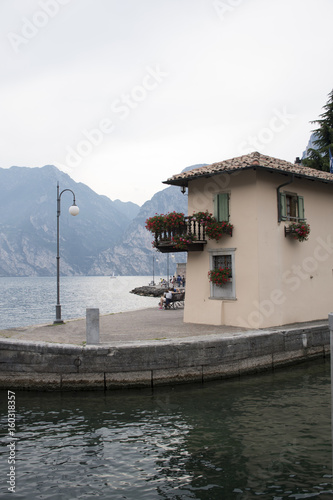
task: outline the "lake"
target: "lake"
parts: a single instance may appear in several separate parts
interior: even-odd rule
[[[102,500],[197,500],[305,499],[317,497],[321,500],[333,499],[332,477],[330,361],[320,359],[274,372],[209,383],[122,391],[61,392],[57,393],[15,391],[15,452],[8,447],[14,440],[8,433],[8,392],[0,390],[0,420],[3,436],[0,446],[0,497],[30,500],[65,500],[98,498]],[[61,303],[63,319],[84,317],[86,307],[99,307],[102,314],[157,306],[158,299],[138,296],[128,293],[135,287],[149,284],[150,277],[62,277],[61,282]],[[53,321],[55,316],[56,278],[0,278],[0,297],[1,329]],[[15,494],[8,492],[7,476],[9,468],[10,453],[15,453]]]
[[[87,307],[100,308],[100,314],[123,312],[157,306],[158,299],[149,297],[142,297],[129,293],[134,287],[148,285],[151,280],[150,276],[121,276],[113,278],[109,277],[78,277],[61,277],[60,284],[60,303],[62,307],[62,319],[71,319],[85,317]],[[47,323],[51,323],[55,320],[56,290],[56,277],[19,277],[15,278],[0,277],[0,329]],[[154,282],[159,282],[160,277],[156,277]]]
[[[0,392],[0,421],[4,436],[0,445],[0,497],[30,500],[65,500],[97,498],[101,500],[204,500],[301,499],[316,498],[326,500],[333,498],[332,481],[332,460],[330,406],[330,361],[317,360],[271,373],[210,383],[149,389],[106,392],[16,392],[15,455],[15,494],[7,492],[6,475],[9,471],[10,442],[12,438],[7,435],[7,391]]]

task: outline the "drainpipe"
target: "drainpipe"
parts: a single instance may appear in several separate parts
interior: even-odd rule
[[[278,186],[277,189],[277,195],[278,213],[278,221],[280,224],[281,220],[281,211],[280,194],[280,189],[285,186],[291,184],[294,180],[294,174],[292,174],[291,179],[291,180]]]

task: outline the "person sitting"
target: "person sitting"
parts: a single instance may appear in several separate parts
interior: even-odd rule
[[[164,293],[161,297],[159,303],[159,309],[163,309],[164,307],[164,306],[166,299],[166,293]]]
[[[173,296],[173,292],[172,289],[169,289],[165,295],[165,306],[164,304],[165,309],[168,308],[169,305],[172,301]]]

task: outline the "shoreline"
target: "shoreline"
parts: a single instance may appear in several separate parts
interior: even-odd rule
[[[86,307],[99,307],[101,314],[121,312],[145,308],[156,305],[159,299],[131,294],[130,291],[137,287],[148,285],[151,280],[150,276],[120,276],[111,280],[109,276],[61,276],[60,293],[63,319],[66,321],[86,316]],[[22,327],[26,327],[36,324],[52,323],[55,318],[56,292],[56,277],[11,277],[3,278],[2,297],[2,312],[0,320],[0,330]]]
[[[330,353],[330,338],[328,321],[323,320],[260,330],[248,330],[241,328],[183,323],[183,310],[160,310],[156,308],[100,316],[100,343],[96,345],[85,345],[85,319],[73,320],[60,325],[44,325],[4,331],[11,334],[10,338],[3,338],[4,330],[0,332],[1,358],[0,369],[0,388],[23,390],[107,390],[148,387],[218,380],[266,371],[320,357],[328,357]]]

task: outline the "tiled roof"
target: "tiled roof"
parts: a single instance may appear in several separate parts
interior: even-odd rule
[[[261,154],[257,152],[254,152],[249,154],[219,162],[206,166],[187,171],[173,176],[163,183],[174,185],[187,186],[189,181],[201,177],[208,177],[222,173],[232,173],[233,171],[257,168],[287,174],[285,173],[293,174],[297,177],[302,177],[327,183],[333,183],[333,174],[327,172],[314,169],[286,161]]]

